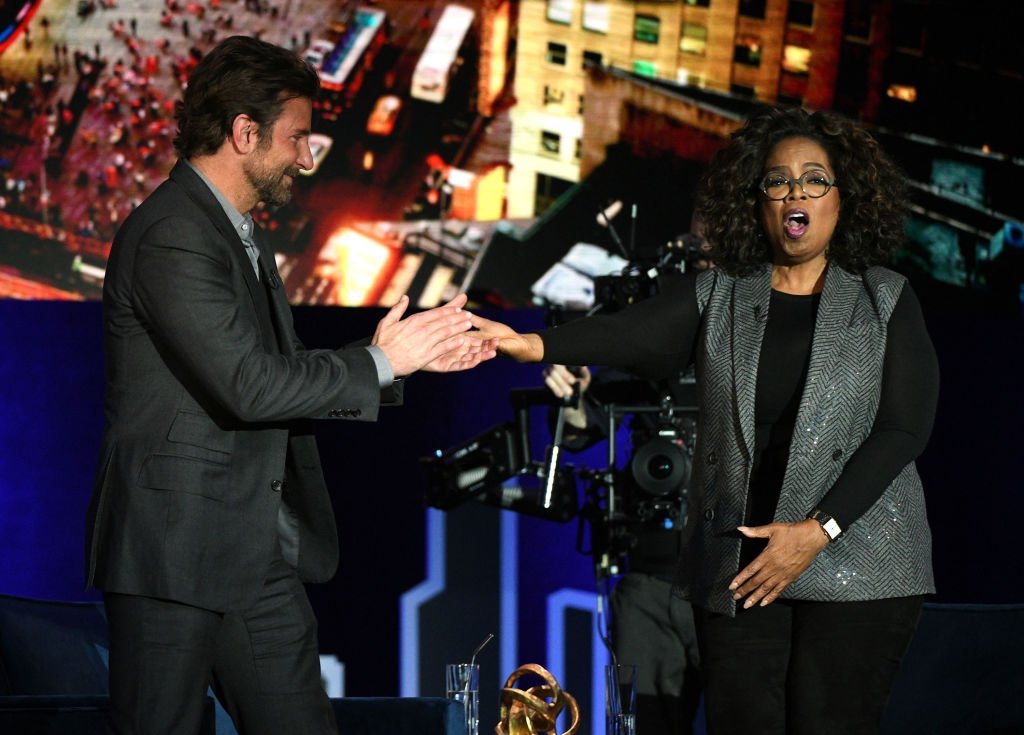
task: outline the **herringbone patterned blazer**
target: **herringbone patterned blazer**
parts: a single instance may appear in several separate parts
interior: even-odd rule
[[[743,524],[754,449],[757,370],[768,314],[772,271],[768,265],[751,277],[733,277],[715,268],[699,275],[696,292],[703,319],[696,357],[701,416],[688,521],[689,542],[681,568],[692,601],[710,610],[734,616],[735,604],[727,586],[738,570],[741,538],[735,527]],[[830,264],[818,311],[807,376],[795,426],[789,461],[774,520],[794,522],[805,518],[841,474],[846,463],[870,432],[879,403],[888,322],[906,279],[883,268],[872,268],[860,277]],[[903,469],[878,500],[840,539],[826,547],[809,567],[784,593],[783,598],[826,601],[867,600],[934,592],[930,538],[921,483],[913,462]]]

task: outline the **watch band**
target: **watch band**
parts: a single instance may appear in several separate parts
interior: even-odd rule
[[[815,509],[807,517],[818,522],[829,541],[832,542],[842,535],[843,530],[834,518],[819,509]]]

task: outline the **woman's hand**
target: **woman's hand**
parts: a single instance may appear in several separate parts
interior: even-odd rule
[[[465,294],[460,294],[443,306],[405,316],[409,303],[409,296],[403,295],[378,324],[371,343],[380,348],[391,365],[396,377],[405,377],[427,366],[434,370],[443,371],[467,369],[492,356],[494,345],[483,340],[471,340],[464,335],[471,329],[470,314],[462,309],[468,299]]]
[[[543,360],[544,349],[542,339],[536,334],[520,334],[506,325],[497,321],[489,320],[474,314],[471,318],[471,323],[478,331],[469,334],[478,339],[497,340],[497,354],[514,359],[519,362],[539,362]]]
[[[757,604],[765,606],[775,601],[789,585],[805,571],[817,554],[829,543],[818,521],[807,519],[796,523],[773,523],[764,526],[752,527],[739,526],[738,530],[749,538],[768,538],[767,547],[733,579],[729,586],[737,601],[747,597],[742,607],[749,608]]]

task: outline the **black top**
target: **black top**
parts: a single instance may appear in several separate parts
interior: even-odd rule
[[[880,496],[900,471],[923,451],[931,431],[938,388],[937,364],[918,301],[910,286],[906,284],[889,320],[880,401],[871,432],[844,467],[842,474],[817,506],[845,528],[858,519]],[[651,378],[661,378],[692,361],[700,325],[695,275],[689,274],[666,284],[658,295],[614,314],[578,320],[542,334],[545,362],[564,364],[598,364],[622,368]],[[773,291],[757,376],[755,461],[747,523],[757,525],[771,522],[783,479],[796,413],[804,386],[819,296],[796,296]]]
[[[755,444],[746,523],[755,526],[772,523],[788,460],[790,445],[808,369],[814,325],[821,294],[794,295],[772,290],[770,298],[768,316],[759,361],[755,402]]]

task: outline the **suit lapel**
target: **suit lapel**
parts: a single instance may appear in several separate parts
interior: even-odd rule
[[[748,457],[752,457],[755,443],[755,409],[758,365],[768,314],[771,290],[771,266],[767,265],[750,277],[737,279],[734,293],[733,316],[733,380],[736,388],[738,417]]]
[[[265,349],[271,353],[279,351],[279,338],[272,312],[273,310],[272,300],[263,285],[262,281],[257,279],[248,257],[243,255],[246,259],[247,270],[246,281],[259,321]],[[266,276],[261,267],[261,279],[265,280]]]
[[[275,332],[271,319],[267,295],[256,275],[251,263],[245,252],[245,246],[232,225],[227,215],[204,181],[199,177],[187,163],[179,160],[173,168],[169,175],[204,212],[228,246],[229,255],[235,268],[241,272],[260,326],[264,345],[270,351],[276,346]]]
[[[285,355],[295,355],[295,347],[291,339],[291,319],[290,308],[276,266],[272,250],[266,245],[258,227],[253,236],[260,255],[259,259],[261,274],[261,281],[264,286],[264,291],[272,318],[278,348]]]

